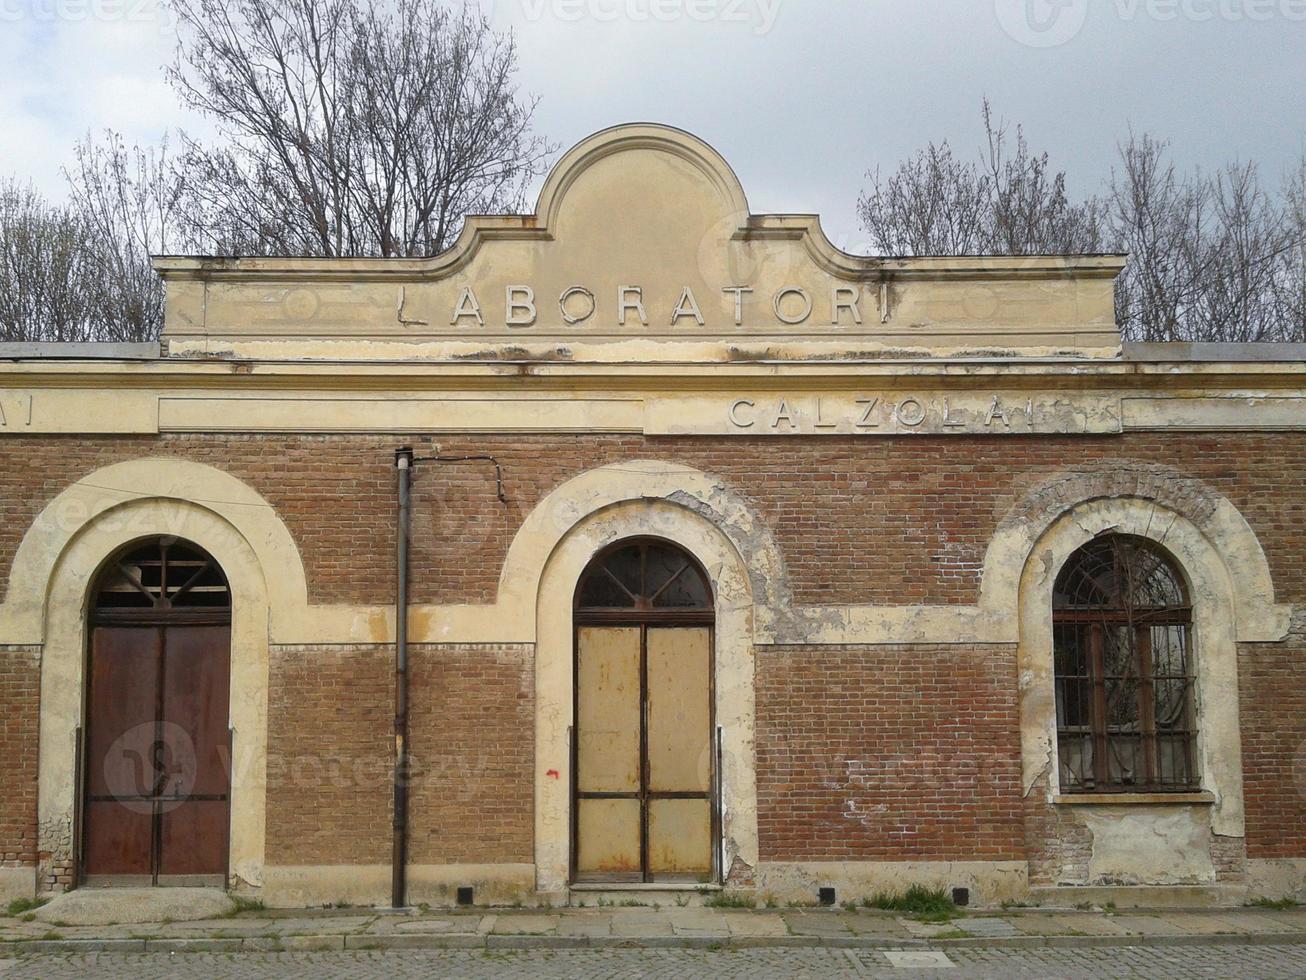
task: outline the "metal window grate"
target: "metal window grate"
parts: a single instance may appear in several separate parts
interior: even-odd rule
[[[94,606],[97,613],[132,610],[157,612],[188,609],[211,610],[228,609],[231,604],[230,589],[221,569],[209,555],[197,547],[173,536],[162,536],[132,545],[115,555],[100,572],[94,591]]]
[[[1183,580],[1170,558],[1149,541],[1128,535],[1105,535],[1085,545],[1068,560],[1054,586],[1053,617],[1059,771],[1062,788],[1072,792],[1184,792],[1198,788],[1191,634],[1191,609]]]
[[[578,583],[575,608],[579,611],[622,610],[661,611],[669,613],[712,610],[712,592],[706,577],[696,563],[679,548],[656,540],[642,540],[619,546],[596,557]]]

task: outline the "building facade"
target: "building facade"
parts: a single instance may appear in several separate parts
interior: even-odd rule
[[[593,135],[561,158],[531,215],[471,219],[453,248],[429,260],[159,258],[169,297],[161,346],[0,351],[0,889],[8,898],[95,884],[225,884],[275,905],[390,904],[397,879],[408,902],[574,902],[599,893],[728,889],[787,903],[833,888],[840,902],[919,883],[966,889],[980,903],[1098,894],[1216,904],[1306,889],[1306,352],[1296,348],[1121,346],[1112,309],[1121,256],[874,259],[835,250],[812,216],[753,215],[731,169],[709,146],[678,130],[637,124]],[[409,769],[395,795],[396,751]]]

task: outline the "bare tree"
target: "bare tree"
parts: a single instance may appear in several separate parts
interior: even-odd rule
[[[859,214],[876,247],[885,254],[1072,254],[1111,249],[1131,256],[1117,288],[1117,318],[1126,339],[1145,341],[1306,341],[1306,158],[1289,177],[1281,194],[1267,190],[1254,163],[1233,163],[1212,174],[1179,171],[1169,159],[1168,143],[1133,132],[1119,148],[1121,166],[1112,172],[1103,196],[1070,197],[1064,172],[1052,171],[1047,153],[1033,154],[1019,126],[1013,139],[985,101],[982,114],[988,144],[974,163],[957,159],[947,142],[928,146],[886,178],[875,171],[870,192],[859,199]]]
[[[518,208],[525,185],[541,171],[553,148],[530,131],[535,102],[520,97],[514,80],[517,58],[513,37],[495,33],[474,5],[452,13],[436,0],[397,0],[389,9],[361,0],[172,0],[183,42],[168,76],[187,105],[212,119],[223,139],[213,148],[188,139],[186,156],[191,216],[197,228],[228,251],[324,255],[424,255],[449,246],[465,214]]]
[[[982,109],[987,146],[975,161],[958,160],[947,141],[928,146],[886,178],[878,170],[870,175],[872,189],[861,197],[858,207],[861,219],[877,250],[894,255],[1035,254],[1097,251],[1101,246],[1102,230],[1100,207],[1095,199],[1074,203],[1067,193],[1065,172],[1053,172],[1047,153],[1033,154],[1019,126],[1013,141],[1006,126],[994,116],[986,99]]]
[[[75,149],[76,166],[65,173],[70,189],[71,202],[86,228],[87,246],[95,250],[101,273],[85,287],[94,295],[96,339],[115,341],[153,340],[162,328],[164,293],[161,281],[151,266],[150,256],[183,248],[181,204],[186,186],[184,176],[169,156],[166,136],[158,148],[126,147],[120,135],[107,130],[99,143],[88,135]]]
[[[1306,155],[1286,179],[1283,193],[1285,216],[1285,250],[1279,258],[1273,284],[1278,317],[1287,338],[1299,342],[1306,342]]]
[[[1008,132],[1005,124],[995,120],[988,99],[983,102],[982,112],[987,140],[986,175],[991,191],[989,229],[990,251],[1006,254],[1063,254],[1096,252],[1102,247],[1102,218],[1100,204],[1093,197],[1081,202],[1072,201],[1067,192],[1065,171],[1052,172],[1048,153],[1035,154],[1031,152],[1021,127],[1016,128],[1014,154],[1007,156]]]
[[[82,341],[95,338],[91,327],[94,300],[88,285],[95,281],[100,271],[97,253],[86,245],[87,229],[81,217],[72,209],[53,206],[29,185],[10,179],[0,181],[0,342]]]
[[[859,200],[858,209],[863,225],[880,253],[892,255],[944,255],[977,254],[987,251],[988,237],[986,230],[990,191],[987,180],[974,164],[958,160],[946,140],[940,144],[931,143],[886,178],[878,170],[869,175],[873,188]]]
[[[1291,210],[1264,189],[1255,164],[1230,164],[1210,177],[1199,172],[1179,173],[1167,157],[1167,143],[1133,133],[1120,148],[1121,169],[1112,173],[1108,201],[1111,240],[1131,257],[1117,289],[1117,317],[1127,338],[1151,342],[1194,341],[1260,342],[1300,339],[1300,317],[1294,321],[1290,294],[1294,259],[1301,254],[1301,233],[1291,218]]]

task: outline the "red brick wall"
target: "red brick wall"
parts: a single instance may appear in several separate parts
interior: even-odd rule
[[[1288,644],[1243,644],[1239,650],[1240,712],[1247,833],[1247,854],[1249,858],[1306,857],[1306,620],[1299,616]]]
[[[1306,439],[1295,433],[1174,434],[1138,433],[1117,437],[831,439],[646,438],[631,436],[546,436],[441,438],[445,453],[492,452],[503,460],[509,506],[496,501],[491,470],[477,465],[420,469],[415,487],[414,602],[492,602],[505,553],[520,522],[543,496],[574,475],[600,465],[643,458],[679,462],[714,474],[754,507],[778,540],[797,603],[973,603],[977,596],[980,561],[999,521],[1037,483],[1070,466],[1108,469],[1124,459],[1164,464],[1207,483],[1230,499],[1252,526],[1268,556],[1279,602],[1306,604]],[[312,602],[388,603],[393,600],[394,448],[410,436],[184,436],[83,438],[44,437],[0,440],[0,588],[6,588],[14,549],[43,506],[70,483],[109,463],[152,455],[171,455],[214,465],[251,484],[284,518],[303,558]],[[811,836],[811,853],[878,852],[887,838],[903,854],[920,847],[949,849],[948,828],[975,818],[975,797],[963,795],[956,816],[931,824],[929,806],[948,807],[951,796],[902,788],[911,804],[904,829],[877,842],[856,816],[840,816],[852,776],[836,791],[805,779],[779,741],[791,714],[806,745],[803,765],[842,766],[846,759],[890,758],[911,751],[913,726],[896,718],[903,704],[944,724],[948,710],[980,715],[980,731],[1002,732],[1013,766],[1017,757],[1013,671],[1000,680],[1007,716],[987,720],[988,694],[972,705],[930,700],[952,691],[944,674],[929,674],[915,651],[891,672],[873,653],[819,652],[848,660],[852,675],[898,693],[883,705],[893,736],[884,741],[853,701],[879,698],[875,685],[845,681],[838,671],[806,678],[806,708],[774,686],[766,671],[818,657],[814,652],[767,653],[759,670],[759,697],[770,697],[772,745],[760,745],[771,844],[779,854],[798,847],[798,836],[783,823],[832,816],[826,838]],[[1264,644],[1242,650],[1244,741],[1251,856],[1306,856],[1306,800],[1294,786],[1291,762],[1302,741],[1301,639],[1290,648]],[[329,751],[389,759],[390,704],[389,655],[371,651],[326,655],[319,673],[305,652],[275,652],[272,681],[272,750],[291,755]],[[335,785],[311,789],[281,784],[269,790],[269,849],[275,863],[388,860],[389,793]],[[993,809],[978,840],[985,853],[1012,853],[1006,812]],[[23,785],[36,761],[11,756],[1,789]],[[441,843],[432,834],[429,853],[470,854],[479,846],[465,840]],[[921,743],[946,761],[977,748],[960,735],[954,747]],[[505,853],[523,853],[519,827],[507,830]],[[15,819],[23,827],[30,809],[19,793]],[[512,689],[512,679],[497,676],[485,682]],[[35,710],[35,693],[16,696]]]
[[[959,646],[759,648],[757,660],[757,707],[758,816],[762,861],[888,860],[1021,860],[1024,855],[1014,646]]]
[[[274,647],[270,653],[267,817],[267,862],[271,865],[388,864],[391,854],[391,763],[393,751],[393,646],[359,646],[324,649]]]
[[[974,603],[983,556],[997,523],[1037,482],[1069,466],[1105,466],[1123,458],[1164,464],[1209,483],[1237,506],[1263,542],[1282,601],[1306,601],[1306,439],[1295,433],[1209,435],[1144,433],[1114,437],[948,438],[766,440],[615,436],[538,436],[441,438],[443,452],[492,452],[502,459],[510,505],[496,501],[491,470],[477,465],[421,469],[415,485],[414,602],[490,602],[513,533],[540,498],[569,478],[599,465],[640,458],[680,462],[717,475],[753,505],[777,535],[798,603]],[[393,598],[394,450],[411,436],[163,436],[159,437],[7,437],[0,445],[0,583],[5,583],[14,548],[41,508],[69,483],[108,463],[149,455],[173,455],[215,465],[248,482],[278,509],[303,556],[313,602],[387,603]],[[59,454],[60,467],[47,465],[52,453]]]
[[[504,646],[419,646],[411,648],[410,739],[414,763],[414,781],[410,803],[410,860],[415,863],[533,863],[534,830],[534,658],[530,645]]]
[[[268,863],[272,865],[389,863],[392,837],[393,646],[363,646],[338,649],[273,648],[269,716]],[[533,859],[533,659],[530,646],[415,646],[410,649],[410,750],[414,764],[410,797],[410,860],[415,863],[530,863]]]
[[[39,651],[31,648],[0,649],[0,801],[0,867],[27,867],[36,865],[38,748],[40,661]]]

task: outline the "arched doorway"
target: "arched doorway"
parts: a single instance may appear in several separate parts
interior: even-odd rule
[[[218,564],[200,548],[171,536],[140,541],[115,554],[97,575],[91,597],[82,788],[79,882],[88,885],[124,884],[225,885],[229,844],[230,746],[229,714],[231,597],[226,578]]]
[[[579,579],[574,602],[574,709],[571,877],[576,883],[699,882],[719,880],[719,740],[715,729],[713,643],[715,617],[711,584],[701,566],[679,547],[653,538],[621,542],[596,556]]]

